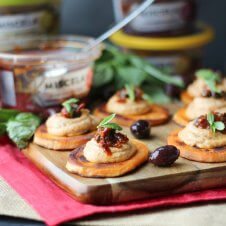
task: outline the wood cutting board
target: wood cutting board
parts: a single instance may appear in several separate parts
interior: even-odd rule
[[[84,178],[68,172],[65,167],[69,153],[68,151],[55,151],[46,149],[32,143],[31,143],[29,147],[23,151],[26,157],[30,160],[53,181],[77,200],[81,202],[99,205],[107,205],[148,198],[172,194],[188,192],[200,190],[217,187],[226,186],[226,163],[216,163],[210,164],[194,162],[181,158],[173,165],[171,167],[163,168],[157,167],[150,163],[147,163],[129,174],[121,177],[115,178],[100,179],[96,178]],[[173,122],[167,124],[162,126],[152,128],[153,137],[149,141],[144,141],[149,147],[150,151],[152,151],[159,146],[166,145],[166,138],[171,131],[179,127]],[[125,128],[125,132],[132,137],[128,129]]]

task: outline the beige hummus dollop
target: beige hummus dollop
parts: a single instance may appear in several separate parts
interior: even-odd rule
[[[200,78],[197,78],[193,83],[188,86],[187,91],[190,96],[195,97],[201,97],[204,90],[208,88],[208,87],[204,80]],[[226,79],[223,79],[221,83],[217,85],[217,88],[221,90],[222,91],[226,91]]]
[[[101,145],[97,143],[95,139],[94,138],[87,142],[87,143],[84,149],[84,156],[89,162],[98,163],[116,163],[128,160],[129,159],[136,153],[136,148],[130,141],[124,144],[119,148],[114,147],[110,147],[111,155],[108,154]]]
[[[194,147],[210,149],[211,148],[221,147],[226,145],[226,134],[219,132],[214,133],[209,129],[205,129],[199,128],[194,125],[194,121],[192,121],[183,129],[179,132],[178,136],[181,141],[190,146],[194,146]]]
[[[196,118],[200,116],[201,115],[206,114],[210,112],[216,111],[220,113],[222,113],[226,112],[226,100],[223,98],[218,98],[220,99],[215,98],[203,97],[196,97],[187,107],[186,112],[186,116],[191,120]]]
[[[150,104],[146,101],[145,100],[131,101],[129,98],[125,99],[122,103],[117,95],[117,94],[110,98],[106,106],[108,112],[110,112],[122,115],[139,115],[144,114],[150,111]]]
[[[81,116],[76,118],[67,118],[61,115],[61,113],[56,114],[50,117],[46,122],[47,132],[50,134],[58,136],[69,136],[67,137],[74,136],[84,134],[89,131],[94,130],[98,123],[97,119],[96,119],[91,115],[87,109],[82,109],[81,112]]]

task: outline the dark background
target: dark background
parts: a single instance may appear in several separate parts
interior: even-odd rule
[[[114,16],[112,4],[112,0],[64,0],[61,11],[62,15],[61,32],[69,34],[79,34],[96,36],[100,34],[107,29],[113,24],[114,20]],[[225,45],[226,41],[226,0],[197,0],[198,8],[198,19],[206,22],[214,27],[216,31],[216,36],[214,41],[205,49],[204,62],[205,66],[226,71],[226,49]]]

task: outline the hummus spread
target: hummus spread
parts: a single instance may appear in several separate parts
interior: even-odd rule
[[[46,125],[48,133],[53,135],[60,136],[69,136],[67,137],[73,136],[80,135],[92,130],[96,127],[98,122],[97,121],[91,114],[90,116],[89,110],[85,109],[81,109],[81,116],[76,118],[67,118],[61,115],[61,113],[56,114],[52,116],[46,121]]]
[[[118,114],[123,115],[141,115],[146,113],[150,111],[150,105],[147,101],[143,100],[132,101],[128,98],[125,99],[125,101],[120,101],[120,99],[116,93],[115,95],[111,97],[107,104],[107,111],[109,112]]]
[[[84,156],[89,162],[98,163],[115,163],[124,161],[130,159],[136,152],[136,147],[130,142],[128,142],[124,144],[119,148],[114,147],[110,147],[111,155],[108,154],[101,145],[97,143],[95,139],[94,138],[87,142],[87,143],[84,149]]]
[[[192,121],[182,130],[179,132],[178,136],[181,141],[190,146],[192,146],[200,148],[206,148],[208,149],[217,147],[221,147],[226,145],[226,134],[219,132],[214,133],[209,129],[205,129],[199,128],[194,125],[194,121]]]
[[[220,113],[225,113],[226,111],[226,100],[223,98],[218,98],[200,97],[196,97],[188,106],[186,110],[186,116],[190,119],[192,120],[200,116],[201,115],[206,114],[213,111],[216,111]]]
[[[200,97],[202,96],[202,92],[207,88],[208,88],[204,80],[200,78],[197,78],[193,83],[188,86],[187,91],[190,96],[195,97]],[[217,84],[217,88],[223,91],[226,91],[226,79],[223,79],[221,83],[218,86]]]

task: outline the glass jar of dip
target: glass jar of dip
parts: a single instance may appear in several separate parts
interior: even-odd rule
[[[190,32],[192,30],[196,16],[196,0],[156,0],[149,8],[142,13],[129,24],[124,30],[128,33],[136,35],[143,35],[147,36],[152,35],[165,36],[185,34]],[[132,11],[136,9],[143,0],[114,0],[114,8],[117,21],[120,20],[128,15]]]
[[[183,36],[169,37],[151,37],[135,36],[124,33],[122,30],[116,33],[111,37],[111,41],[121,47],[125,50],[136,54],[146,59],[152,64],[166,71],[171,74],[183,77],[186,83],[189,83],[193,78],[194,71],[201,66],[202,60],[202,48],[206,45],[213,39],[214,35],[213,29],[206,25],[202,24],[198,24],[195,30],[192,34]]]
[[[48,33],[56,31],[58,27],[58,11],[56,6],[59,6],[59,1],[53,0],[0,0],[0,39],[2,39],[14,36],[21,35],[39,33]]]
[[[49,113],[54,110],[57,110],[62,102],[70,97],[81,98],[85,97],[89,92],[91,87],[93,71],[92,69],[93,63],[101,54],[101,45],[88,51],[81,51],[81,49],[91,43],[94,39],[81,36],[55,36],[49,37],[48,36],[35,36],[19,37],[5,41],[0,41],[0,87],[3,107],[20,109],[21,111],[42,112]]]

